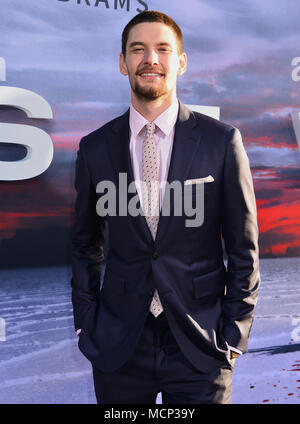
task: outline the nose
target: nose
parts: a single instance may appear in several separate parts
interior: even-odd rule
[[[144,59],[145,63],[150,65],[152,66],[159,63],[158,55],[155,51],[154,49],[147,49],[146,51],[145,49]]]

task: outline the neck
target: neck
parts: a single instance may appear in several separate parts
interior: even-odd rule
[[[170,106],[173,102],[177,100],[176,91],[174,91],[166,97],[161,97],[152,101],[146,100],[148,99],[138,98],[132,91],[131,98],[131,102],[134,108],[151,123],[154,120]]]

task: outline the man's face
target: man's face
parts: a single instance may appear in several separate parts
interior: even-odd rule
[[[120,57],[120,70],[123,75],[128,75],[132,90],[138,98],[150,100],[154,100],[162,96],[166,96],[176,89],[176,85],[177,75],[181,75],[186,70],[186,57],[185,53],[179,55],[176,35],[172,29],[163,23],[153,22],[146,22],[135,25],[130,31],[126,48],[126,58],[121,52]]]

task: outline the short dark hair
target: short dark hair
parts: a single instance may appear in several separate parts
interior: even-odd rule
[[[167,15],[163,13],[158,11],[151,10],[149,11],[144,11],[133,17],[125,27],[122,33],[122,52],[125,57],[126,53],[126,47],[130,31],[134,26],[140,23],[149,22],[159,22],[164,24],[168,26],[173,30],[175,34],[177,39],[178,48],[178,52],[180,55],[183,51],[183,40],[182,32],[180,28],[174,20]]]

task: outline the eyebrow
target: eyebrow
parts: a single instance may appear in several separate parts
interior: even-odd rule
[[[146,44],[140,41],[134,41],[136,42],[132,42],[129,44],[129,48],[136,47],[134,46],[140,45],[145,46]],[[172,45],[166,42],[161,42],[156,44],[158,45],[156,46],[165,46],[172,47]]]

